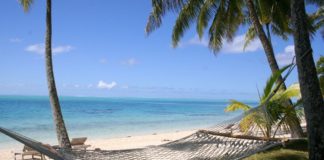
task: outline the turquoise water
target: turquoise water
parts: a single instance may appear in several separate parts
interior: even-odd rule
[[[61,106],[67,128],[71,137],[86,136],[90,138],[108,138],[123,137],[131,135],[152,134],[152,133],[169,132],[208,127],[235,116],[240,113],[224,113],[224,109],[228,102],[224,100],[196,100],[174,99],[147,99],[125,98],[96,98],[74,97],[61,97]],[[4,96],[0,96],[0,126],[11,129],[22,134],[38,140],[54,143],[56,139],[49,101],[47,97]],[[0,133],[0,148],[15,141],[1,134]],[[247,102],[254,106],[253,102]]]

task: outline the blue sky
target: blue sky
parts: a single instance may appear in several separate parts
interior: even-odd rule
[[[53,1],[53,42],[54,64],[57,87],[60,95],[69,96],[135,97],[191,98],[242,99],[257,99],[257,86],[260,90],[271,72],[259,41],[254,41],[244,53],[242,49],[244,28],[238,31],[233,43],[226,43],[221,51],[216,56],[208,49],[206,39],[199,40],[193,27],[187,32],[181,42],[179,47],[175,49],[171,47],[171,33],[175,17],[171,13],[164,18],[163,26],[148,37],[145,36],[144,30],[151,7],[150,1],[144,0],[133,1],[129,0],[114,1],[96,0],[71,0],[62,2]],[[45,30],[45,1],[35,1],[29,13],[25,14],[16,0],[2,1],[0,18],[2,22],[0,28],[0,95],[47,95],[43,46]],[[282,64],[289,62],[293,51],[292,40],[285,41],[274,37],[273,41],[278,60]],[[316,60],[324,49],[323,41],[318,34],[312,41],[315,56]],[[294,72],[289,79],[287,83],[297,82],[297,76]]]

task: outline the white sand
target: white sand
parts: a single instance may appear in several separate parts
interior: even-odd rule
[[[0,159],[3,160],[14,160],[14,155],[15,151],[18,151],[14,148],[16,147],[11,147],[7,149],[0,149]],[[23,146],[21,145],[16,146],[18,147],[18,146],[22,149]],[[18,160],[20,157],[18,159],[18,155],[17,158]]]
[[[166,133],[160,133],[148,135],[136,136],[130,136],[122,138],[104,139],[88,139],[86,143],[91,145],[90,149],[101,148],[99,149],[106,150],[131,149],[134,148],[142,148],[148,146],[154,145],[158,145],[170,142],[187,136],[195,132],[197,130],[191,130],[187,131],[183,131]],[[13,160],[14,158],[14,152],[18,152],[22,150],[23,145],[17,145],[19,144],[8,147],[1,147],[0,150],[0,160]],[[17,160],[21,158],[17,156]]]

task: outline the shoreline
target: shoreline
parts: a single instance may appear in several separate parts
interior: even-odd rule
[[[189,130],[170,132],[165,132],[155,133],[143,135],[128,136],[120,138],[105,138],[89,139],[89,136],[87,141],[86,142],[87,145],[91,145],[92,146],[87,149],[91,150],[94,150],[95,148],[99,148],[102,150],[120,150],[127,149],[144,148],[148,146],[160,145],[163,144],[182,138],[192,134],[198,130],[194,129],[191,129],[193,130]],[[17,143],[16,143],[9,146],[5,149],[4,150],[2,146],[0,152],[0,159],[3,160],[7,160],[14,159],[14,153],[20,153],[23,147],[23,144]]]

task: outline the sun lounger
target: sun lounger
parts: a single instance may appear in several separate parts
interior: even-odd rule
[[[85,142],[87,139],[87,137],[80,137],[78,138],[72,138],[71,143],[72,149],[82,150],[86,150],[87,148],[91,146],[92,145],[86,145]]]
[[[24,160],[45,160],[45,156],[37,151],[36,151],[31,148],[27,146],[24,146],[23,151],[22,153],[14,153],[15,159],[16,160],[16,157],[20,155],[21,155],[21,159]]]

